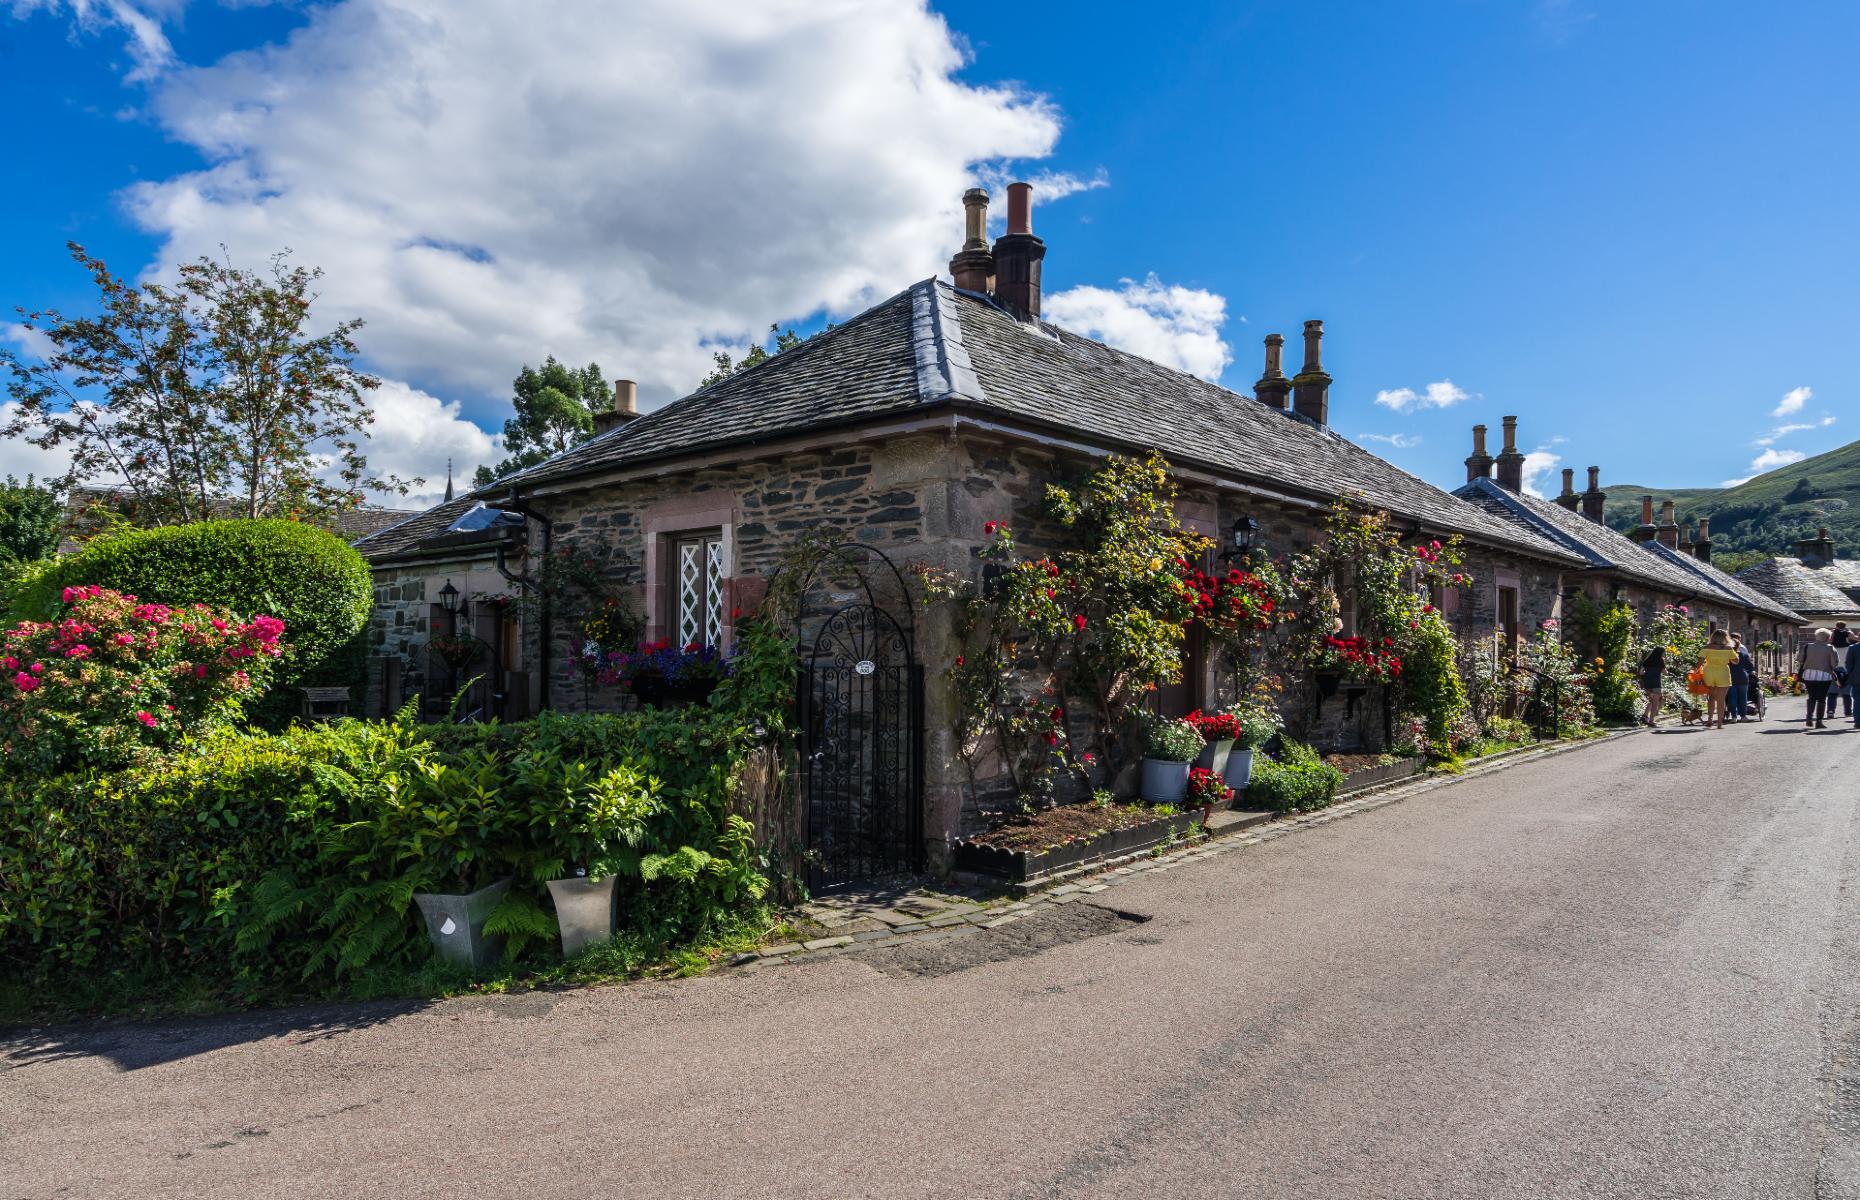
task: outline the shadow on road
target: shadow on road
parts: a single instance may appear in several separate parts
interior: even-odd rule
[[[361,1030],[425,1009],[433,1002],[424,1000],[394,1000],[271,1011],[237,1016],[217,1015],[152,1023],[83,1025],[60,1027],[0,1030],[0,1074],[50,1061],[99,1057],[110,1059],[120,1070],[131,1071],[221,1049],[271,1039],[303,1044]]]

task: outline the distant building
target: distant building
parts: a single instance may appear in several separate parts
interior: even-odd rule
[[[1754,565],[1738,573],[1738,580],[1802,614],[1801,637],[1812,636],[1812,629],[1830,627],[1839,620],[1860,628],[1860,561],[1835,558],[1834,543],[1827,528],[1822,527],[1815,537],[1797,541],[1795,557],[1778,557]]]

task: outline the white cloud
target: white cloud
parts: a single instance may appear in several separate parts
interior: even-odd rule
[[[1817,424],[1809,423],[1788,423],[1776,427],[1766,436],[1756,439],[1754,444],[1758,446],[1769,446],[1779,439],[1793,433],[1817,428]]]
[[[1724,480],[1718,485],[1723,488],[1730,488],[1738,486],[1749,481],[1754,476],[1748,476],[1744,477]]]
[[[1423,440],[1420,436],[1412,436],[1400,433],[1386,435],[1367,433],[1359,434],[1358,440],[1364,442],[1377,442],[1387,444],[1393,448],[1400,449],[1412,448],[1421,444]]]
[[[1449,379],[1444,379],[1426,385],[1420,393],[1409,387],[1377,391],[1375,403],[1399,413],[1406,413],[1417,409],[1446,408],[1471,398],[1470,394],[1457,386]]]
[[[47,360],[57,352],[56,344],[41,330],[32,328],[23,324],[0,322],[0,339],[12,343],[28,356],[43,361]]]
[[[63,474],[69,468],[70,456],[68,448],[62,447],[52,450],[41,449],[18,437],[0,438],[0,479],[10,474],[23,480],[29,474],[41,481]],[[19,402],[8,400],[0,404],[0,427],[9,423],[19,414]]]
[[[1837,422],[1837,418],[1832,415],[1824,415],[1818,424],[1822,427],[1831,426]]]
[[[1805,386],[1793,388],[1783,395],[1771,415],[1775,417],[1784,417],[1801,411],[1807,401],[1813,397],[1812,388]]]
[[[186,0],[131,3],[126,0],[7,0],[7,8],[13,17],[23,19],[39,11],[49,14],[68,13],[74,33],[93,35],[112,28],[122,31],[133,65],[125,78],[132,82],[141,82],[155,78],[175,62],[172,47],[161,27],[163,21],[177,17]]]
[[[405,497],[382,495],[373,498],[388,507],[427,507],[443,499],[447,460],[451,460],[459,492],[469,490],[471,477],[478,464],[490,465],[502,456],[501,435],[491,435],[462,416],[458,403],[448,403],[399,381],[386,380],[368,396],[375,416],[365,448],[370,473],[425,479],[417,492]]]
[[[1803,452],[1791,449],[1781,450],[1772,448],[1766,450],[1751,461],[1749,469],[1756,475],[1803,460],[1806,456]]]
[[[1526,453],[1522,467],[1522,488],[1526,494],[1542,498],[1546,495],[1540,482],[1557,469],[1562,460],[1561,456],[1541,448]]]
[[[563,0],[344,0],[312,7],[288,41],[164,75],[149,106],[168,134],[205,155],[207,168],[131,188],[126,197],[134,218],[166,239],[157,261],[164,268],[227,244],[234,260],[249,265],[288,245],[298,261],[326,268],[319,313],[365,318],[360,344],[378,372],[434,393],[468,396],[467,413],[495,422],[515,370],[548,354],[639,380],[648,407],[689,390],[709,368],[712,348],[744,347],[772,322],[850,312],[941,270],[961,239],[961,194],[989,164],[1049,156],[1061,129],[1051,103],[1016,86],[962,82],[965,55],[947,25],[918,0],[773,0],[725,5],[649,0],[618,6]],[[1055,193],[1096,183],[1051,176]],[[1192,358],[1202,371],[1211,357],[1203,344]]]
[[[1108,172],[1101,166],[1089,177],[1081,177],[1073,173],[1042,169],[1031,174],[1016,171],[1011,163],[983,164],[977,171],[978,182],[991,190],[994,206],[990,211],[991,225],[1005,220],[1005,187],[1012,182],[1023,180],[1033,185],[1036,200],[1049,202],[1082,192],[1108,187],[1110,183]]]
[[[1044,297],[1043,316],[1057,324],[1168,366],[1211,380],[1216,379],[1232,359],[1231,350],[1218,334],[1226,319],[1226,298],[1207,290],[1165,285],[1152,274],[1142,281],[1123,279],[1116,290],[1083,285]]]

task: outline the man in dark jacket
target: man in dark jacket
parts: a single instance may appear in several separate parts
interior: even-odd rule
[[[1851,639],[1844,654],[1844,663],[1850,697],[1860,675],[1860,639]],[[1854,714],[1854,727],[1860,730],[1860,711]]]
[[[1838,680],[1830,696],[1830,701],[1836,694],[1840,698],[1844,716],[1854,716],[1854,700],[1857,681],[1851,662],[1846,668],[1846,679]],[[1845,621],[1838,621],[1834,628],[1831,643],[1840,654],[1846,655],[1856,643],[1860,643],[1860,638],[1856,638]]]
[[[1754,658],[1746,647],[1740,634],[1732,633],[1731,638],[1736,657],[1730,665],[1731,684],[1727,699],[1728,711],[1738,721],[1748,720],[1750,690],[1756,683]]]

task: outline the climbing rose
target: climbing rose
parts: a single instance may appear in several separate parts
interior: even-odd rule
[[[135,715],[136,719],[149,728],[154,728],[157,724],[157,720],[153,715],[146,711],[138,711]]]

